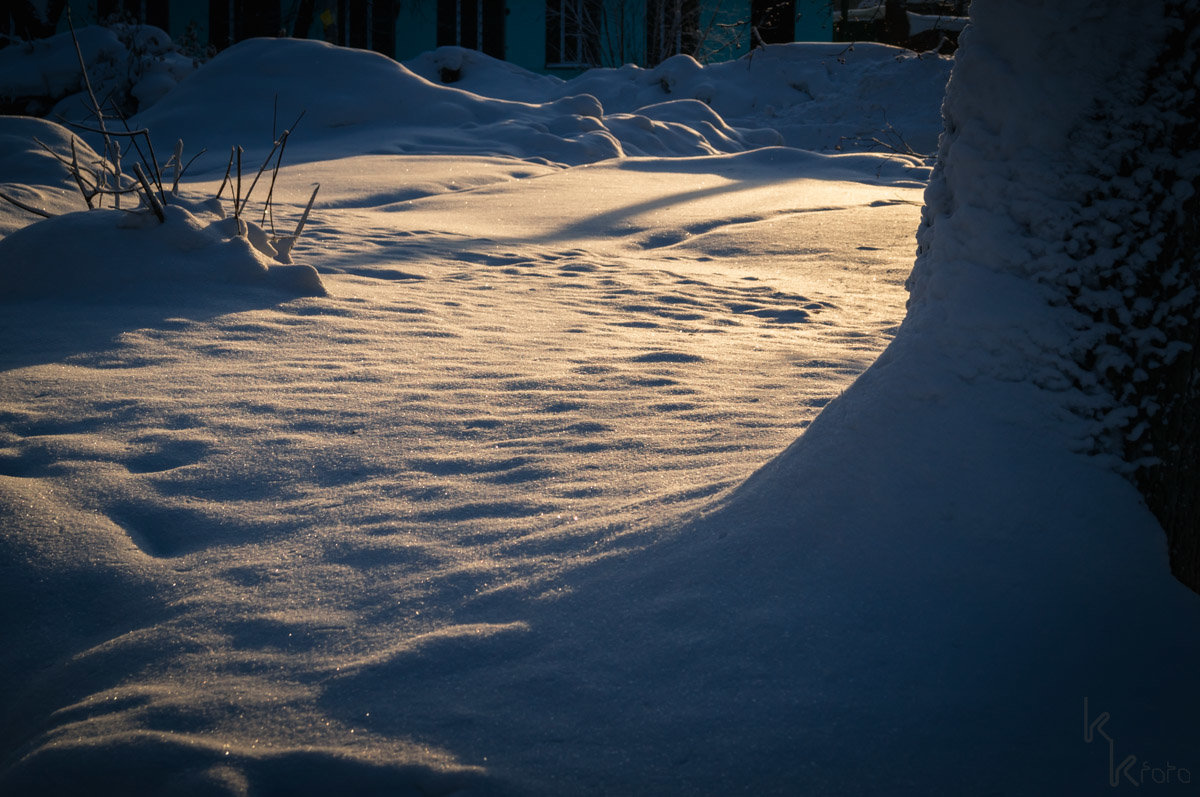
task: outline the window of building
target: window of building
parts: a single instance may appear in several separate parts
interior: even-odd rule
[[[674,55],[681,54],[695,55],[700,42],[699,25],[699,0],[647,0],[646,37],[646,66],[653,66]]]
[[[548,66],[567,67],[586,67],[599,65],[599,37],[602,13],[599,0],[549,0],[546,4],[546,62]]]
[[[505,15],[504,0],[437,0],[437,46],[458,46],[478,50],[500,59],[505,58]]]

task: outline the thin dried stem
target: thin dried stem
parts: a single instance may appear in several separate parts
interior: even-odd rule
[[[226,186],[231,181],[231,177],[234,161],[236,148],[232,147],[226,171],[221,185],[219,188],[215,198],[220,199]]]
[[[285,130],[274,142],[271,150],[259,170],[247,193],[245,201],[248,200],[262,174],[278,149],[278,156],[272,174],[272,178],[263,213],[262,220],[265,221],[267,214],[271,209],[271,201],[275,182],[281,163],[286,144],[292,132],[305,115],[306,111],[301,112],[291,126]]]
[[[294,233],[290,236],[277,237],[272,240],[277,253],[275,259],[281,263],[288,264],[292,263],[290,253],[301,234],[308,218],[320,187],[320,183],[316,184],[304,211],[297,225]]]
[[[87,132],[99,133],[111,137],[135,137],[139,135],[149,137],[149,130],[145,128],[140,128],[136,130],[122,130],[111,131],[89,126],[81,123],[68,120],[60,116],[59,121],[63,124]]]
[[[177,181],[185,175],[192,164],[199,157],[207,152],[207,148],[202,148],[201,150],[189,159],[187,163],[183,165],[182,169],[177,179]]]
[[[71,137],[71,161],[68,165],[68,170],[74,179],[89,209],[93,209],[92,197],[94,192],[90,195],[84,185],[82,177],[82,171],[78,163],[77,151],[74,136]],[[57,158],[60,157],[44,144],[35,138],[35,141]]]
[[[320,183],[315,184],[313,192],[299,221],[293,235],[293,239],[298,239],[302,233],[304,227],[306,223],[318,192],[320,188]]]
[[[178,196],[179,183],[182,175],[182,161],[183,143],[182,139],[178,139],[171,161],[168,165],[173,162],[175,169],[175,173],[171,193]]]
[[[161,222],[165,222],[165,216],[164,209],[157,196],[150,185],[146,174],[140,163],[134,163],[133,169],[138,180],[140,182],[150,208]]]
[[[285,131],[279,142],[279,152],[274,165],[263,212],[263,221],[265,221],[267,215],[272,209],[272,205],[273,191],[286,146],[291,131]],[[272,214],[272,228],[273,226],[273,212]]]
[[[240,145],[236,149],[236,165],[237,169],[236,176],[236,194],[234,203],[235,219],[240,220],[241,207],[243,202],[241,190],[242,167],[241,158],[244,150]]]
[[[67,21],[80,67],[85,88],[92,105],[91,109],[97,120],[99,127],[98,132],[103,135],[105,143],[105,164],[113,150],[113,143],[105,123],[103,112],[97,100],[87,71],[86,64],[73,23],[70,6],[67,6]],[[120,164],[119,166],[119,151],[111,165],[113,171],[113,177],[119,189]],[[108,172],[107,168],[102,167],[101,178],[100,182],[104,183],[104,177]]]
[[[261,176],[266,169],[275,153],[280,146],[280,142],[286,139],[288,134],[286,130],[279,140],[275,141],[267,157],[260,167],[245,196],[242,201],[243,206],[247,203],[249,198],[257,184]]]
[[[40,216],[44,218],[52,218],[51,214],[40,209],[30,206],[0,191],[0,198],[21,209],[32,214]]]

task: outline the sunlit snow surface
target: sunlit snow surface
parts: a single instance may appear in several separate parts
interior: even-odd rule
[[[1190,725],[1195,646],[1171,631],[1196,616],[1195,600],[1168,577],[1160,533],[1125,482],[1073,453],[1033,388],[944,362],[935,333],[913,334],[856,383],[898,331],[927,169],[886,154],[833,155],[741,142],[715,148],[717,127],[604,122],[604,129],[642,130],[656,157],[598,158],[585,101],[512,105],[424,82],[373,56],[336,51],[331,57],[392,75],[395,96],[429,112],[427,128],[360,98],[310,106],[276,191],[278,223],[292,224],[318,181],[322,194],[294,258],[317,268],[330,296],[309,298],[217,280],[127,282],[76,295],[6,303],[0,321],[0,603],[4,609],[1,789],[7,793],[386,794],[1072,793],[1105,788],[1109,751],[1083,741],[1083,698],[1123,753],[1200,769]],[[261,126],[270,101],[217,79],[184,84],[147,115],[216,151]],[[311,63],[274,52],[281,95],[307,96]],[[187,196],[203,200],[219,185],[225,155],[198,167]],[[81,256],[94,268],[122,270],[122,253],[108,249]],[[267,58],[271,42],[244,51]]]

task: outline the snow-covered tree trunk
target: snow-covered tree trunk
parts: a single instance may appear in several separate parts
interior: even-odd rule
[[[1200,119],[1200,1],[1172,0],[1166,4],[1167,33],[1148,75],[1142,99],[1119,130],[1132,146],[1122,156],[1119,178],[1097,198],[1107,221],[1121,228],[1114,241],[1119,260],[1098,274],[1102,288],[1113,296],[1113,304],[1097,307],[1085,301],[1080,305],[1112,329],[1104,348],[1115,346],[1128,360],[1102,374],[1117,401],[1127,460],[1141,464],[1134,476],[1145,498],[1167,532],[1174,574],[1200,593],[1200,357]]]
[[[978,0],[972,6],[973,26],[950,83],[945,108],[946,130],[919,237],[919,258],[911,280],[910,324],[928,324],[948,313],[943,300],[962,291],[963,275],[976,270],[1031,282],[1056,312],[1057,326],[1014,333],[1008,324],[995,324],[1002,371],[1031,380],[1058,397],[1065,414],[1088,422],[1079,436],[1079,449],[1108,457],[1134,480],[1167,531],[1174,572],[1200,592],[1200,330],[1200,276],[1196,271],[1200,206],[1200,105],[1197,101],[1200,3],[1196,0],[1065,0]]]

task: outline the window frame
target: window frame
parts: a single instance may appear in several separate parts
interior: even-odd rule
[[[599,66],[598,45],[601,4],[595,0],[546,0],[546,43],[545,64],[547,68],[575,69]]]

